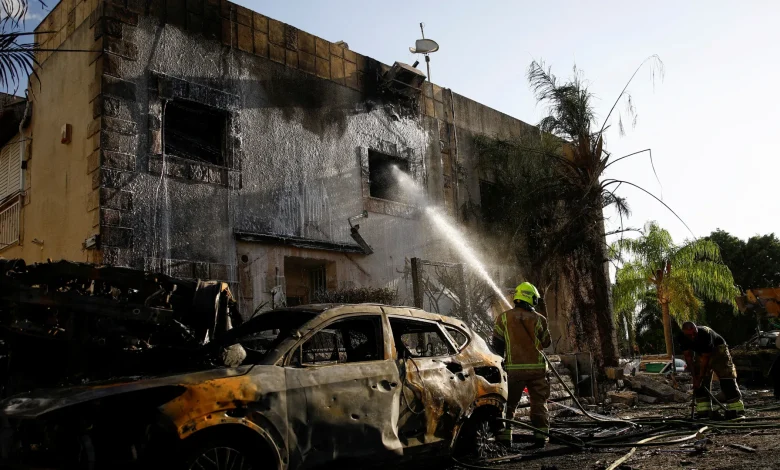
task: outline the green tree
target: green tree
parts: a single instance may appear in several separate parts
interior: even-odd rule
[[[618,362],[617,338],[613,319],[608,268],[608,247],[605,241],[604,207],[615,207],[621,219],[629,215],[629,205],[615,192],[620,183],[635,187],[632,183],[603,177],[604,172],[611,164],[644,151],[614,159],[605,147],[605,133],[616,106],[626,100],[631,116],[634,108],[626,89],[640,68],[649,63],[660,70],[663,66],[655,55],[642,63],[621,92],[605,119],[599,123],[594,108],[594,97],[576,67],[571,78],[561,81],[541,62],[532,62],[526,76],[538,102],[546,106],[549,111],[536,128],[529,126],[519,138],[509,140],[481,137],[475,140],[482,172],[492,175],[494,197],[481,199],[483,221],[491,214],[513,214],[486,223],[485,230],[507,236],[519,265],[527,268],[528,278],[544,291],[562,281],[571,301],[569,313],[575,327],[576,341],[582,350],[590,350],[598,367],[616,366]],[[618,123],[622,134],[623,124],[621,116]]]
[[[710,234],[708,239],[718,244],[720,248],[723,261],[731,270],[736,284],[743,292],[749,289],[780,286],[780,240],[774,234],[754,236],[745,241],[719,229]],[[751,316],[733,316],[730,305],[707,301],[705,305],[705,314],[707,323],[724,336],[729,344],[736,345],[747,341],[756,331],[757,319]],[[762,329],[768,325],[761,325]]]
[[[734,298],[738,294],[731,271],[722,261],[718,245],[707,239],[692,240],[680,245],[675,244],[670,234],[651,221],[642,236],[636,239],[620,239],[612,245],[613,256],[623,263],[617,271],[615,288],[613,292],[616,309],[620,311],[637,305],[648,290],[654,292],[661,309],[666,352],[671,355],[673,350],[671,317],[680,322],[695,319],[703,308],[703,299],[717,301],[731,305],[732,311],[736,312]],[[627,261],[623,261],[626,255],[631,258]]]

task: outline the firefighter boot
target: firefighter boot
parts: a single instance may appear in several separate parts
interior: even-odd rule
[[[549,440],[548,436],[544,433],[549,433],[549,428],[538,428],[539,430],[545,432],[542,433],[534,431],[534,439],[533,443],[532,448],[544,448],[547,444]]]
[[[709,397],[705,398],[696,398],[695,419],[712,419],[713,415],[712,403]]]
[[[508,448],[511,448],[512,444],[512,427],[509,423],[505,423],[503,428],[497,431],[496,438],[497,442],[503,445]]]
[[[725,403],[727,410],[725,414],[727,419],[735,419],[739,417],[743,417],[745,414],[745,409],[743,401],[740,399],[732,402]]]

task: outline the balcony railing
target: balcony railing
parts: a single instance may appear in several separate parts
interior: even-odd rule
[[[20,201],[17,201],[0,212],[0,250],[19,241],[19,237],[20,231],[19,227],[20,221]]]

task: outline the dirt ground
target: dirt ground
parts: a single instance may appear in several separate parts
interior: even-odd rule
[[[660,447],[638,448],[632,457],[618,468],[622,470],[661,469],[748,469],[753,470],[780,469],[780,428],[764,429],[751,427],[748,420],[745,430],[711,430],[704,435],[712,442],[706,443],[704,451],[696,451],[690,442]],[[496,464],[481,464],[487,468],[494,468],[498,470],[527,469],[552,470],[604,470],[630,451],[630,447],[603,449],[584,452],[564,446],[553,444],[542,450],[528,450],[527,444],[515,443],[513,453],[522,454],[518,460]],[[684,417],[691,411],[687,405],[646,405],[615,413],[616,417],[631,419],[646,417],[663,417],[667,418]],[[760,392],[750,392],[745,397],[747,419],[756,418],[773,420],[780,425],[780,410],[757,413],[749,409],[779,404],[772,397],[772,393]],[[755,451],[735,449],[732,444],[747,446]],[[556,422],[561,423],[566,418],[559,418]],[[453,466],[452,470],[464,467]]]

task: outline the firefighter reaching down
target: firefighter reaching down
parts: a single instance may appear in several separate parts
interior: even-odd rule
[[[726,418],[731,419],[744,415],[745,408],[740,391],[736,382],[737,374],[727,345],[723,337],[710,328],[696,325],[692,322],[685,322],[682,326],[682,332],[678,338],[679,345],[683,352],[686,363],[693,376],[693,386],[696,405],[696,417],[709,417],[712,413],[712,403],[709,391],[711,386],[713,372],[718,375],[722,392],[725,396]],[[694,363],[693,353],[696,353],[697,362]]]
[[[538,305],[540,298],[538,290],[531,283],[525,282],[517,286],[514,298],[515,307],[497,316],[493,334],[493,344],[497,353],[504,356],[504,362],[508,375],[509,390],[507,408],[507,417],[511,420],[521,399],[524,388],[528,388],[530,400],[530,415],[532,426],[544,432],[549,432],[549,420],[546,402],[550,395],[550,385],[546,377],[547,367],[541,350],[549,346],[551,341],[546,318],[535,311],[534,306]],[[507,425],[501,432],[498,437],[504,444],[511,445],[511,426]],[[536,446],[543,446],[547,440],[547,435],[535,431],[534,438]]]

